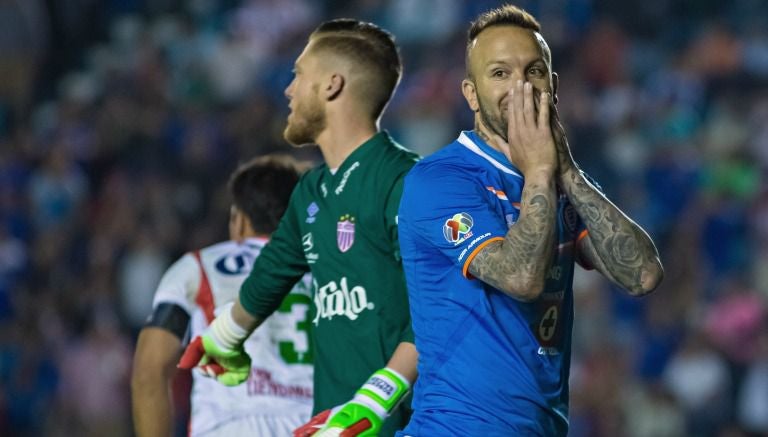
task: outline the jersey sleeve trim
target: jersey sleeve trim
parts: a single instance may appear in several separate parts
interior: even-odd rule
[[[504,240],[504,237],[492,237],[478,245],[469,255],[466,260],[463,266],[462,270],[462,274],[468,279],[475,279],[468,271],[470,263],[479,252],[482,249],[492,242],[497,241]]]
[[[200,268],[201,280],[198,292],[196,296],[195,301],[202,310],[209,324],[215,319],[214,309],[215,309],[212,292],[209,280],[202,263],[200,252],[199,250],[192,252]]]
[[[576,240],[576,243],[579,243],[582,239],[588,235],[588,230],[586,229],[584,229],[579,235]]]
[[[588,230],[584,229],[579,235],[576,240],[576,261],[580,266],[586,270],[594,270],[594,266],[582,255],[581,246],[584,243],[581,243],[584,238],[588,235]]]

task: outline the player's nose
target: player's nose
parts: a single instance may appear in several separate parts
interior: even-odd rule
[[[510,75],[511,82],[512,84],[516,84],[518,80],[522,81],[524,84],[526,81],[525,72],[521,69],[516,68],[514,69],[513,69]]]

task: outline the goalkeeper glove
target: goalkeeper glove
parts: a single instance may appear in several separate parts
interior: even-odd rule
[[[232,318],[230,309],[226,309],[220,316],[216,317],[202,335],[194,338],[187,347],[178,364],[180,369],[191,369],[196,366],[204,375],[215,378],[221,383],[227,386],[239,385],[248,378],[251,368],[251,358],[244,350],[243,343],[249,334],[246,330],[239,326]]]
[[[408,380],[397,372],[389,368],[384,368],[374,373],[369,379],[356,393],[353,399],[345,404],[337,411],[330,413],[327,423],[312,437],[362,437],[377,436],[380,431],[385,420],[398,405],[408,392],[410,387]]]

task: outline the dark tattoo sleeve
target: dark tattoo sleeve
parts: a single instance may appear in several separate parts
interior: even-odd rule
[[[594,265],[596,269],[633,295],[643,295],[655,289],[664,274],[657,250],[652,241],[642,228],[625,215],[585,178],[580,171],[573,171],[563,176],[563,187],[570,201],[585,224],[589,233],[581,245],[583,256]]]
[[[494,242],[481,249],[469,265],[469,272],[477,278],[517,299],[528,300],[536,298],[543,289],[554,250],[556,207],[554,180],[544,183],[526,183],[522,192],[521,209],[518,221],[509,229],[503,241]]]

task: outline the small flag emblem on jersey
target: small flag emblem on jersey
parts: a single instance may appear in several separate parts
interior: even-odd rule
[[[349,215],[343,215],[337,223],[337,243],[339,250],[343,253],[347,252],[352,246],[354,242],[355,232],[355,227],[354,218]]]

